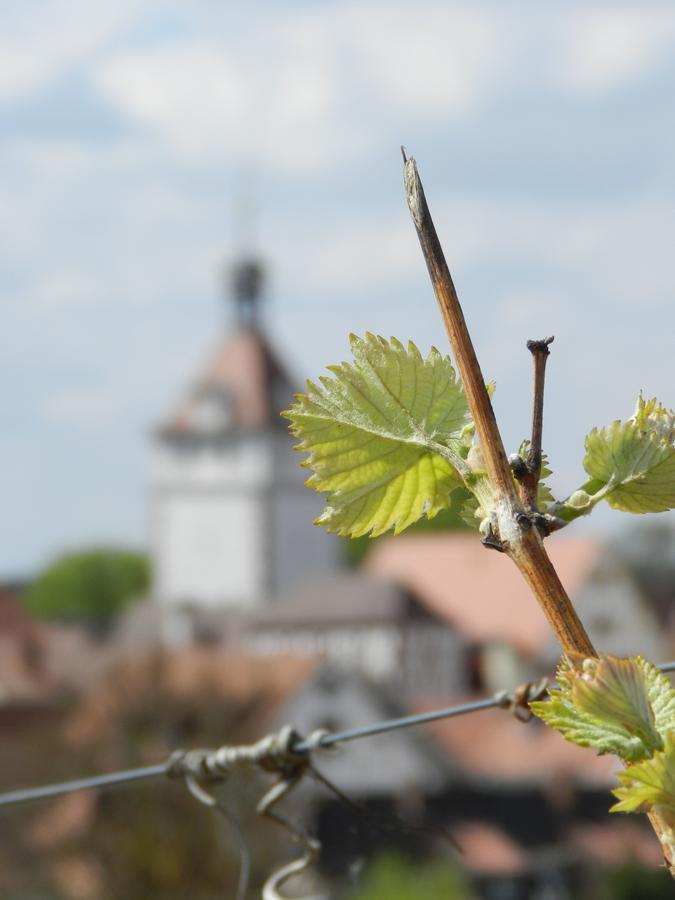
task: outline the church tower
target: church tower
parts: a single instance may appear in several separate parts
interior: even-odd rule
[[[153,560],[153,595],[165,614],[173,611],[175,621],[192,615],[217,614],[228,609],[251,610],[269,603],[309,575],[328,572],[338,567],[339,541],[311,524],[321,509],[321,499],[303,486],[305,474],[279,411],[288,407],[295,386],[264,336],[259,317],[265,271],[256,259],[243,259],[232,270],[230,287],[236,311],[236,323],[200,376],[157,431],[150,506],[151,543]]]

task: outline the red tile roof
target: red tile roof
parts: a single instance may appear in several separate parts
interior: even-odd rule
[[[461,853],[461,861],[464,866],[479,874],[500,875],[520,873],[526,866],[526,851],[503,831],[494,825],[483,822],[465,822],[453,828],[453,838],[457,840]]]
[[[188,647],[171,651],[144,652],[118,660],[86,693],[71,715],[66,727],[66,737],[75,744],[88,742],[115,730],[119,719],[144,691],[159,691],[176,700],[204,696],[216,696],[226,701],[244,703],[253,700],[261,707],[276,708],[306,682],[318,663],[314,658],[278,656],[262,658],[241,653],[225,653],[217,648]]]
[[[582,856],[590,857],[610,867],[627,865],[633,863],[653,870],[663,865],[663,856],[660,845],[642,817],[637,818],[617,815],[602,823],[574,824],[566,836],[566,843],[576,848]]]
[[[231,425],[246,428],[254,428],[283,423],[279,418],[280,409],[275,408],[274,397],[281,391],[285,392],[289,401],[292,389],[290,381],[280,362],[262,335],[254,329],[241,329],[225,340],[189,393],[160,428],[161,432],[167,434],[186,434],[196,429],[195,414],[202,399],[212,392],[222,391],[230,406]]]
[[[489,780],[505,785],[509,783],[541,783],[552,787],[571,783],[602,787],[614,785],[616,781],[615,773],[620,764],[614,756],[599,756],[564,740],[562,736],[535,720],[528,723],[519,722],[509,713],[503,710],[495,709],[439,721],[429,726],[430,732],[469,775],[481,780]]]
[[[474,534],[414,534],[387,539],[375,547],[365,561],[366,573],[402,584],[435,614],[442,617],[468,638],[477,642],[505,641],[528,653],[536,653],[549,638],[550,627],[521,575],[511,560],[504,555],[484,548]],[[600,558],[602,546],[593,540],[552,537],[547,543],[547,548],[563,583],[572,596],[581,587]]]
[[[93,790],[69,793],[57,799],[40,811],[32,822],[28,834],[29,840],[33,846],[42,850],[46,850],[65,842],[85,835],[92,825],[95,817],[97,795]]]
[[[609,816],[601,823],[574,823],[557,847],[560,859],[580,859],[611,868],[632,864],[655,870],[663,863],[660,845],[642,817]],[[484,821],[463,821],[453,827],[452,834],[461,849],[461,862],[465,867],[479,875],[488,876],[511,875],[534,869],[540,869],[536,859],[545,859],[551,848],[539,852],[527,849],[515,841],[499,827]]]
[[[48,693],[48,680],[43,664],[44,639],[40,625],[29,617],[17,596],[10,590],[0,588],[0,706],[44,700]]]

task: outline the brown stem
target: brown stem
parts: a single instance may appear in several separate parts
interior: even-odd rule
[[[502,547],[514,560],[535,593],[565,651],[593,656],[595,652],[545,551],[540,537],[520,504],[517,490],[482,374],[447,264],[430,213],[414,159],[404,158],[404,179],[409,208],[417,231],[423,253],[466,393],[469,407],[476,426],[487,471],[494,493],[497,516],[498,537]]]
[[[528,509],[537,510],[537,491],[541,473],[542,457],[543,415],[545,374],[546,365],[549,354],[549,346],[553,341],[554,337],[548,337],[541,340],[527,342],[527,347],[531,352],[533,360],[533,400],[531,440],[522,474],[515,474],[521,485],[521,495],[524,506]]]
[[[490,400],[450,273],[431,217],[414,159],[406,159],[404,152],[404,179],[409,208],[416,227],[422,250],[437,299],[476,426],[487,471],[493,485],[502,497],[517,501],[517,492]]]
[[[461,308],[429,210],[414,159],[408,159],[403,149],[404,179],[409,208],[417,231],[423,253],[465,390],[469,407],[476,426],[495,502],[495,517],[498,533],[499,548],[508,553],[528,583],[558,638],[566,654],[591,657],[597,654],[544,548],[541,534],[521,504],[485,384]],[[541,465],[541,433],[543,418],[543,385],[547,350],[535,352],[535,400],[532,447],[538,454],[538,465]],[[675,863],[669,827],[653,810],[648,817],[663,848],[666,865],[675,878]],[[536,457],[530,461],[537,465]],[[538,369],[537,357],[541,356]]]

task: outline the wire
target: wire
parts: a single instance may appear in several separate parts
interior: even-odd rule
[[[148,767],[121,771],[114,773],[83,778],[34,788],[22,789],[0,794],[0,807],[14,805],[57,796],[72,792],[118,785],[167,774],[168,763]],[[441,719],[460,715],[497,706],[498,702],[496,698],[488,698],[482,700],[377,723],[345,731],[327,734],[318,742],[321,747],[329,747],[339,743]],[[294,751],[301,753],[312,749],[307,741],[303,741],[293,747]]]
[[[496,697],[492,697],[477,701],[403,717],[339,732],[332,732],[323,736],[317,743],[319,747],[326,748],[340,743],[385,733],[396,730],[415,726],[429,722],[452,717],[499,706],[501,701]],[[311,749],[309,743],[304,740],[293,746],[294,751],[301,753]]]
[[[167,775],[170,762],[161,764],[61,782],[34,788],[14,790],[0,795],[0,807],[16,805],[31,801],[45,799],[77,791],[107,787],[160,776]],[[487,709],[503,706],[503,691],[493,697],[398,718],[338,732],[332,732],[324,735],[317,743],[320,747],[327,748],[344,742],[372,736]],[[307,752],[317,746],[303,740],[293,747],[294,751],[300,753]],[[664,672],[675,672],[675,661],[658,666]]]
[[[34,788],[22,789],[0,794],[0,806],[7,806],[40,799],[44,799],[72,792],[121,784],[166,774],[166,763],[142,768],[121,771],[104,775],[92,776]]]
[[[503,705],[499,692],[495,696],[481,700],[460,705],[433,710],[425,713],[411,715],[340,732],[331,732],[325,735],[317,742],[319,747],[326,748],[345,742],[431,722]],[[312,749],[308,741],[303,741],[293,747],[296,752],[305,752]],[[658,666],[663,673],[675,671],[675,661]]]

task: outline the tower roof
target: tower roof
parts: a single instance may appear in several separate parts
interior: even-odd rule
[[[271,347],[256,328],[240,328],[225,340],[195,383],[160,427],[160,434],[171,436],[217,434],[236,429],[254,429],[274,426],[284,427],[278,413],[288,404],[292,388],[291,381]]]

